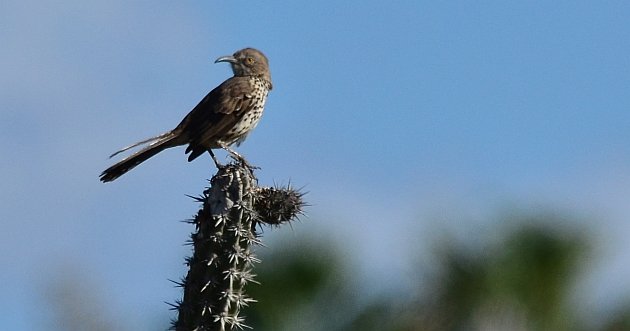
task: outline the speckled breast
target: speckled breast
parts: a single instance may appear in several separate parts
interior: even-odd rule
[[[231,129],[228,132],[223,141],[230,145],[236,143],[238,145],[244,141],[248,133],[256,127],[263,113],[269,89],[266,83],[261,79],[257,78],[253,78],[252,83],[254,87],[254,91],[250,97],[253,98],[252,106],[250,110],[245,112],[240,121]]]

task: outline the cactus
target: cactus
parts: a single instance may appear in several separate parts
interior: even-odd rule
[[[194,199],[202,203],[202,207],[190,223],[195,224],[197,230],[191,236],[190,244],[193,248],[193,254],[185,260],[189,268],[187,276],[177,284],[184,289],[183,299],[173,306],[178,312],[178,318],[172,322],[172,329],[177,331],[204,330],[227,330],[248,328],[241,313],[241,309],[256,301],[245,293],[245,285],[254,281],[253,265],[259,262],[251,248],[255,245],[260,245],[260,234],[257,229],[263,224],[277,226],[287,223],[301,214],[305,205],[302,199],[303,194],[289,186],[285,188],[273,187],[258,187],[256,179],[251,168],[241,161],[222,166],[210,182],[210,187],[203,192],[202,196]]]

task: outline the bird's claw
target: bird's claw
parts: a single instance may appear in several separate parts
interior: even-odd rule
[[[243,166],[248,168],[251,171],[258,169],[260,169],[260,167],[255,166],[249,163],[244,157],[239,154],[234,152],[235,153],[230,153],[230,156],[239,164]]]

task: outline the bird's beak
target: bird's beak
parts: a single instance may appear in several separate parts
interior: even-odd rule
[[[227,62],[232,63],[234,64],[238,62],[236,58],[232,56],[222,56],[215,60],[215,63],[223,62]]]

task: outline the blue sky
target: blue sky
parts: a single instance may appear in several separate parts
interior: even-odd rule
[[[1,234],[0,323],[14,330],[49,330],[51,314],[44,292],[59,275],[71,274],[94,288],[112,314],[130,321],[134,329],[151,330],[167,308],[163,303],[180,297],[166,280],[183,276],[184,241],[191,229],[178,221],[194,214],[198,206],[184,194],[199,195],[214,170],[209,157],[186,163],[183,148],[165,151],[112,184],[99,183],[98,174],[112,162],[106,156],[125,145],[170,129],[211,89],[230,75],[229,67],[212,61],[246,46],[258,47],[269,56],[274,84],[262,122],[239,151],[262,169],[258,174],[262,184],[290,181],[309,190],[310,218],[290,229],[269,232],[269,245],[314,235],[341,241],[350,258],[363,257],[357,266],[370,272],[365,283],[407,279],[412,274],[404,259],[391,258],[405,253],[403,243],[413,238],[419,252],[427,249],[437,228],[484,240],[502,209],[551,210],[574,215],[597,239],[597,257],[584,284],[584,305],[591,308],[630,295],[630,224],[630,112],[630,6],[627,2],[541,1],[430,2],[426,1],[297,2],[275,1],[193,1],[178,5],[167,1],[136,2],[112,1],[6,1],[0,6],[0,146],[1,216],[5,229]]]

